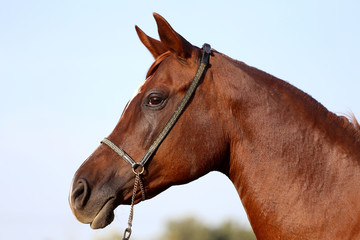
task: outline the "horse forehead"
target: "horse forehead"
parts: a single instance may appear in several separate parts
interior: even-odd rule
[[[149,79],[153,76],[150,76],[147,78],[142,82],[140,84],[134,91],[132,97],[131,97],[129,102],[130,102],[143,92],[144,92],[145,87],[146,89],[146,84],[151,80]]]
[[[156,60],[152,65],[149,70],[147,74],[147,78],[135,89],[133,94],[130,100],[130,102],[138,95],[141,93],[144,88],[146,83],[149,82],[150,78],[152,78],[154,72],[152,72],[156,70],[154,69],[157,68],[160,64],[169,54],[170,53],[166,52],[156,59]]]
[[[160,64],[160,63],[164,62],[165,58],[170,54],[167,52],[165,54],[161,55],[160,60],[158,58],[156,61],[151,67],[149,71],[150,71],[151,74],[147,76],[147,78],[142,82],[140,84],[134,91],[132,96],[129,102],[131,102],[139,95],[143,92],[146,87],[146,84],[150,84],[150,82],[154,83],[155,82],[150,80],[153,79],[155,70],[151,68],[157,68]],[[166,85],[170,85],[172,81],[168,81],[171,79],[168,75],[169,72],[163,74],[167,75],[167,77],[163,78],[165,77],[159,79],[159,76],[157,79],[157,83],[160,83]],[[174,69],[176,68],[172,67],[170,72],[174,72]]]
[[[143,89],[146,82],[147,82],[148,78],[146,79],[142,82],[140,84],[134,91],[132,96],[130,100],[130,102],[138,95],[142,92],[142,88]]]

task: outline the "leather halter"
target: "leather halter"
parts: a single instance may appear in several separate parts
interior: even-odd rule
[[[135,175],[135,180],[132,197],[130,213],[128,222],[128,226],[124,232],[123,240],[129,240],[132,232],[132,228],[133,212],[135,196],[137,191],[138,184],[140,184],[140,187],[142,195],[142,200],[145,200],[145,191],[142,183],[141,176],[144,171],[145,165],[154,154],[158,148],[170,131],[186,107],[198,86],[201,79],[204,74],[207,67],[209,63],[209,59],[211,52],[211,46],[205,43],[202,48],[204,52],[201,60],[200,65],[194,78],[189,88],[175,111],[162,130],[143,157],[140,162],[136,162],[122,149],[115,144],[110,140],[105,138],[100,142],[107,145],[129,164],[130,164]]]
[[[107,145],[128,163],[130,164],[134,173],[137,174],[137,173],[142,174],[144,170],[145,165],[153,155],[172,128],[175,124],[178,119],[183,112],[189,101],[194,94],[197,87],[209,63],[209,59],[211,52],[211,46],[205,43],[202,48],[204,51],[199,67],[195,76],[189,88],[173,114],[165,126],[149,148],[139,163],[136,162],[122,149],[105,137],[101,142]],[[135,170],[140,167],[139,171]]]

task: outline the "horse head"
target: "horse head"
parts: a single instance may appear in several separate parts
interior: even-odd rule
[[[134,96],[127,104],[117,125],[107,139],[123,150],[137,162],[141,159],[164,127],[188,89],[197,71],[203,51],[192,45],[174,30],[165,19],[157,14],[153,14],[159,30],[160,42],[148,36],[136,26],[137,33],[141,41],[150,52],[155,59],[146,76],[145,82],[139,87]],[[151,198],[173,185],[183,184],[191,181],[213,170],[222,170],[221,160],[225,157],[227,151],[226,136],[222,130],[216,105],[221,102],[215,93],[215,87],[211,80],[211,74],[205,74],[201,80],[200,85],[181,116],[144,168],[142,175],[147,199]],[[106,144],[101,144],[89,158],[83,163],[74,176],[69,199],[72,210],[77,219],[84,223],[90,223],[92,228],[102,228],[110,224],[114,216],[113,211],[118,205],[131,203],[134,180],[134,175],[130,165]],[[140,202],[142,194],[139,190],[135,196],[135,203]]]

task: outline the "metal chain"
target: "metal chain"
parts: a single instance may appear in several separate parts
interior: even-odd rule
[[[128,227],[126,228],[124,232],[123,239],[121,240],[129,240],[132,232],[132,225],[134,210],[134,205],[135,197],[139,183],[142,196],[142,200],[145,200],[145,192],[141,178],[141,173],[134,171],[135,175],[136,175],[134,185],[131,202],[131,206],[130,211],[128,222]]]

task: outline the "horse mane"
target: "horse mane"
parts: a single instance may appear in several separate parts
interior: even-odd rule
[[[359,131],[359,135],[360,133],[360,125],[356,117],[353,112],[348,112],[350,113],[346,113],[341,117],[343,117],[348,120],[349,124],[350,122],[356,130]]]
[[[230,61],[234,63],[245,72],[249,75],[254,77],[254,79],[262,79],[268,82],[269,84],[274,85],[278,82],[277,88],[286,89],[290,90],[291,93],[300,98],[306,101],[312,107],[312,111],[317,112],[324,116],[330,123],[336,126],[340,126],[353,137],[356,141],[360,143],[360,125],[355,116],[352,112],[339,116],[330,111],[310,95],[301,90],[287,82],[261,70],[254,67],[248,65],[241,61],[232,58],[224,54],[215,51]]]

